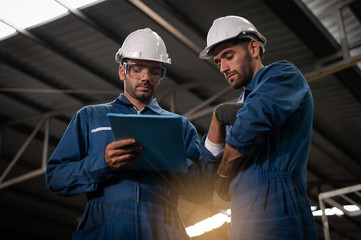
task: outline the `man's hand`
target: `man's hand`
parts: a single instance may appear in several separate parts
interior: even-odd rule
[[[218,105],[215,109],[214,113],[217,120],[223,125],[233,125],[236,119],[236,116],[239,109],[243,107],[243,103],[236,103],[230,102],[232,103],[225,103]]]
[[[135,139],[123,139],[125,140],[116,141],[111,143],[107,145],[104,156],[105,162],[109,167],[110,169],[115,170],[116,170],[134,161],[137,157],[141,156],[142,152],[143,146],[139,145],[137,145]]]
[[[229,189],[232,179],[228,177],[221,177],[218,173],[217,175],[214,184],[214,188],[218,196],[225,201],[230,201],[230,196]]]
[[[217,174],[215,181],[215,185],[214,185],[216,193],[224,200],[229,201],[230,197],[229,196],[229,187],[231,182],[238,172],[238,167],[243,156],[240,152],[227,144],[226,145],[224,151],[224,153],[221,161],[218,167]]]

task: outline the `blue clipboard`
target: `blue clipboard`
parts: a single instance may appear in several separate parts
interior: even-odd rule
[[[183,132],[182,117],[174,115],[143,115],[131,114],[109,113],[107,115],[112,131],[115,140],[120,140],[130,138],[135,138],[137,143],[143,145],[142,156],[137,158],[133,163],[126,167],[131,170],[152,171],[183,172],[187,172],[187,164]]]

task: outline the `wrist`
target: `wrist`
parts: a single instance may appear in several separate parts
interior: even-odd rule
[[[204,143],[205,148],[212,153],[213,156],[216,156],[224,150],[225,144],[226,143],[214,143],[210,140],[208,136],[207,136]]]
[[[221,177],[222,178],[227,178],[230,176],[225,175],[221,173],[220,174],[220,169],[217,170],[217,175]]]

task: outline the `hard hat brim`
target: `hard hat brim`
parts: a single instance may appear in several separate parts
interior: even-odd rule
[[[230,36],[230,37],[225,39],[220,42],[217,42],[211,45],[206,47],[199,55],[199,58],[202,59],[209,59],[213,57],[211,50],[218,45],[223,43],[229,40],[236,38],[247,38],[252,39],[258,42],[263,50],[264,53],[265,51],[266,38],[264,36],[257,32],[249,31],[248,33],[244,33],[242,36],[242,33],[239,34],[235,36]],[[258,39],[255,38],[250,35],[249,34],[249,33],[254,34],[256,35]]]

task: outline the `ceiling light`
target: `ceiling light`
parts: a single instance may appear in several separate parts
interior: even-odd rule
[[[96,3],[103,2],[98,0],[63,0],[59,1],[41,0],[13,0],[9,1],[0,1],[0,40],[10,36],[16,32],[16,29],[24,29],[45,23],[56,19],[63,16],[69,12],[67,8],[62,5],[63,2],[65,6],[72,8],[79,8],[85,6],[89,6]]]

